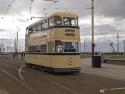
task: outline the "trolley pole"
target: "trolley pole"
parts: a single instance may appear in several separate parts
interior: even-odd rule
[[[91,5],[92,3],[91,8],[91,13],[92,19],[91,17],[92,21],[91,24],[92,22],[92,42],[91,46],[92,50],[92,67],[94,67],[93,63],[94,65],[94,50],[95,46],[94,39],[94,0],[91,0]]]

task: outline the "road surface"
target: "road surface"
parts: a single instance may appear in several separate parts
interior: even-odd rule
[[[111,79],[97,76],[91,75],[86,73],[72,74],[59,75],[53,74],[48,73],[33,69],[27,68],[25,66],[22,60],[16,60],[8,56],[6,56],[0,55],[0,94],[125,94],[125,83],[124,81],[116,80]]]

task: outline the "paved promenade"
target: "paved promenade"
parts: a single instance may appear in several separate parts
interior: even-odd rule
[[[81,59],[81,65],[82,69],[81,72],[83,73],[90,74],[103,77],[108,78],[117,79],[118,80],[125,81],[125,66],[123,65],[114,65],[110,64],[102,63],[102,68],[94,68],[90,67],[92,66],[91,62],[91,58],[86,58],[88,59]]]

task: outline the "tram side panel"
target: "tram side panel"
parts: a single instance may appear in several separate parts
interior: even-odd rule
[[[36,65],[38,65],[42,67],[51,67],[50,62],[50,55],[40,55],[36,54],[38,55],[32,54],[26,54],[25,59],[26,63]]]
[[[80,71],[80,55],[52,55],[51,58],[51,62],[52,68],[53,68],[55,72],[65,72],[72,71],[70,72],[76,71]]]

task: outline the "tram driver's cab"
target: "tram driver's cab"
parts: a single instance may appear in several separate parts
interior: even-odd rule
[[[78,53],[79,51],[79,43],[77,42],[68,42],[56,41],[55,44],[55,52],[58,53]]]

